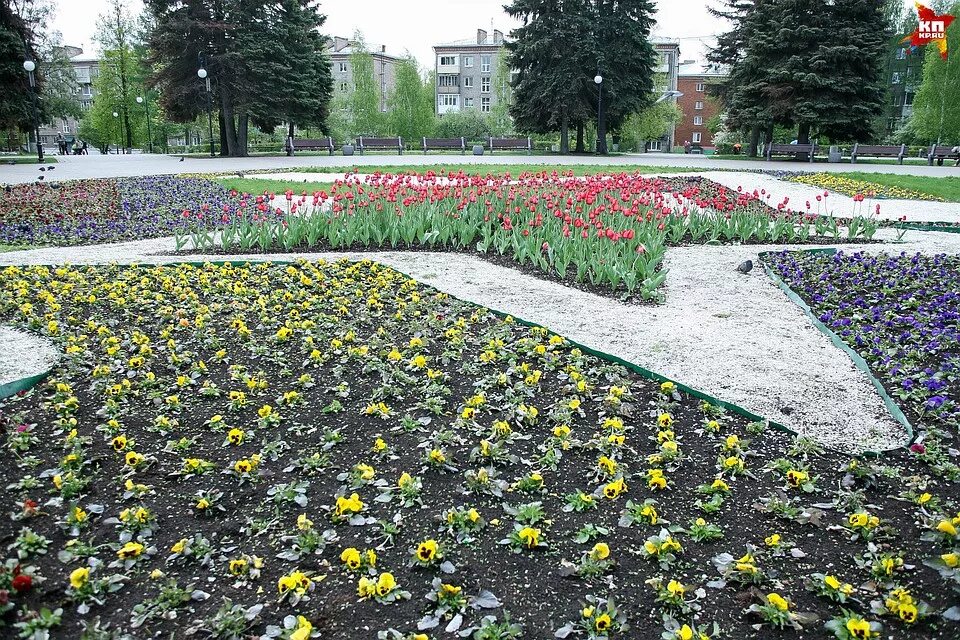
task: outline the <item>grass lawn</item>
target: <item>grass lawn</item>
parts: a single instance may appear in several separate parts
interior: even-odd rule
[[[936,178],[924,176],[920,176],[858,172],[845,172],[843,173],[830,173],[826,183],[820,185],[826,188],[850,195],[850,189],[844,189],[842,183],[831,184],[836,180],[854,180],[864,184],[855,185],[864,190],[873,185],[889,189],[910,191],[942,199],[948,202],[960,202],[960,177],[944,177]],[[896,192],[888,192],[886,197],[898,197]],[[880,187],[876,191],[881,192]]]
[[[322,190],[331,190],[332,182],[312,181],[306,182],[274,180],[250,178],[221,178],[214,181],[230,189],[236,190],[241,193],[261,194],[265,191],[276,193],[281,193],[291,189],[299,193],[304,190],[311,192]]]
[[[0,244],[0,253],[3,253],[17,251],[33,249],[38,247],[30,245],[12,245]]]
[[[423,173],[428,171],[441,172],[463,172],[468,174],[481,175],[510,173],[511,177],[526,172],[537,172],[546,171],[571,172],[578,176],[615,172],[640,173],[644,174],[694,172],[704,171],[702,167],[678,167],[632,164],[600,165],[561,165],[544,162],[540,163],[515,163],[493,164],[455,163],[439,163],[434,166],[372,165],[359,165],[328,167],[301,167],[292,171],[307,173],[327,173],[340,174],[358,169],[362,173]]]
[[[38,163],[35,153],[34,155],[27,156],[23,155],[13,156],[0,156],[0,164],[45,164],[55,164],[59,162],[56,156],[46,155],[42,163]]]

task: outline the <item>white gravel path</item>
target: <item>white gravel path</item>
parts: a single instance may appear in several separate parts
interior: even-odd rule
[[[745,276],[733,271],[737,264],[763,250],[781,250],[783,246],[698,246],[669,249],[664,267],[668,269],[665,304],[639,307],[539,279],[468,255],[423,252],[315,253],[245,256],[191,256],[189,260],[235,260],[370,258],[401,270],[423,282],[481,305],[494,308],[545,326],[576,341],[623,358],[709,394],[744,407],[834,447],[853,451],[887,449],[904,443],[905,431],[886,411],[878,394],[849,358],[811,325],[804,314],[758,269]],[[155,254],[173,251],[172,238],[109,245],[43,249],[0,254],[0,264],[175,262],[183,257]],[[960,253],[960,234],[909,231],[901,245],[848,246],[848,250]],[[879,234],[892,240],[891,231]]]
[[[58,358],[58,351],[49,340],[35,334],[0,325],[0,386],[46,372],[53,367]]]

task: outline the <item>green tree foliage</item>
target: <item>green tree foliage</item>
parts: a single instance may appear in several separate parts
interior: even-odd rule
[[[160,90],[160,102],[166,114],[177,122],[190,122],[206,114],[207,96],[204,83],[196,75],[202,59],[211,81],[212,103],[217,111],[222,151],[225,155],[242,156],[247,154],[248,132],[251,119],[266,125],[275,124],[282,119],[304,126],[322,126],[327,116],[331,89],[328,62],[323,54],[325,41],[316,31],[324,20],[314,2],[305,0],[144,0],[153,22],[148,41],[151,52],[149,62],[154,70],[149,83]]]
[[[326,134],[333,84],[330,61],[326,53],[327,39],[319,32],[327,18],[320,12],[315,0],[284,0],[267,4],[263,20],[249,32],[246,50],[251,73],[258,78],[268,79],[278,90],[256,93],[251,108],[255,123],[263,130],[270,131],[281,122],[287,122],[292,136],[295,125],[304,128],[318,128]]]
[[[424,82],[416,61],[412,58],[406,58],[399,63],[396,70],[395,87],[388,100],[388,112],[389,130],[392,135],[397,135],[414,144],[423,137],[432,135],[435,125],[434,100],[433,85]]]
[[[507,42],[508,65],[517,72],[513,86],[513,101],[510,112],[517,130],[532,133],[545,133],[561,130],[561,153],[569,152],[568,130],[571,123],[588,120],[594,112],[585,97],[590,86],[596,61],[584,43],[592,29],[590,3],[586,0],[515,0],[504,8],[510,16],[521,21],[522,25],[511,33],[512,39]]]
[[[367,51],[361,35],[356,33],[353,53],[350,57],[350,64],[352,75],[352,85],[349,95],[349,109],[352,116],[352,135],[379,136],[384,132],[385,117],[380,108],[381,102],[380,89],[375,77],[373,56]]]
[[[9,0],[1,0],[0,5],[0,125],[6,130],[30,130],[33,126],[33,100],[27,76],[22,66],[23,62],[26,58],[36,59],[36,52],[34,48],[27,49],[31,34],[29,26],[14,9]]]
[[[466,109],[460,111],[450,112],[438,117],[435,132],[436,137],[449,138],[465,137],[468,141],[479,142],[484,141],[493,134],[490,128],[490,120],[476,109]]]
[[[128,86],[124,87],[119,61],[120,57],[118,51],[105,51],[99,66],[99,72],[94,82],[95,95],[92,106],[85,112],[78,135],[82,139],[103,151],[112,146],[129,148],[140,142],[145,138],[132,139],[132,131],[145,129],[145,115],[141,107],[135,102],[135,97]],[[128,113],[125,121],[123,116],[124,112]],[[131,132],[131,137],[127,138],[127,131]]]
[[[960,21],[954,21],[947,30],[948,55],[946,60],[942,59],[936,46],[926,45],[922,80],[914,101],[910,129],[922,140],[954,145],[960,142]],[[946,12],[960,17],[960,3],[956,3]]]
[[[813,0],[756,0],[751,7],[731,7],[738,20],[733,30],[720,39],[723,49],[713,57],[723,62],[731,60],[730,50],[741,47],[732,57],[732,67],[725,97],[730,125],[743,129],[769,128],[774,125],[797,126],[799,143],[808,142],[813,131],[834,141],[866,140],[870,138],[873,120],[882,110],[886,87],[883,72],[886,19],[882,4],[876,0],[834,0],[831,4]]]
[[[135,22],[127,8],[125,0],[110,0],[107,11],[99,17],[97,39],[104,53],[101,63],[101,76],[105,65],[110,67],[109,77],[116,85],[110,93],[112,107],[117,110],[123,128],[125,148],[130,149],[134,146],[133,135],[133,127],[131,123],[135,103],[134,76],[139,74],[135,70],[138,65],[134,51]]]
[[[680,105],[673,101],[667,100],[645,108],[639,112],[629,116],[620,128],[620,139],[621,149],[643,151],[646,142],[659,139],[668,133],[673,125],[680,121],[683,115]]]
[[[502,137],[512,134],[514,130],[513,123],[510,113],[510,109],[513,102],[513,91],[510,81],[511,72],[508,57],[502,54],[497,56],[497,60],[491,82],[494,95],[494,100],[488,118],[492,135]]]
[[[523,25],[512,32],[513,41],[507,44],[510,55],[510,67],[518,71],[514,86],[514,105],[511,112],[518,130],[537,133],[561,130],[561,150],[568,149],[567,129],[571,122],[581,123],[598,113],[598,90],[592,80],[598,71],[603,75],[603,116],[609,128],[616,129],[630,116],[649,104],[653,86],[654,51],[648,39],[655,9],[651,0],[515,0],[504,9]]]

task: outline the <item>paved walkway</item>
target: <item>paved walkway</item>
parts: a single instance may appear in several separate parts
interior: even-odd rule
[[[719,169],[746,171],[758,170],[823,171],[838,172],[854,170],[865,172],[918,175],[931,177],[960,176],[960,169],[951,166],[931,167],[924,165],[863,164],[859,165],[816,163],[715,160],[708,156],[657,153],[616,155],[608,157],[543,155],[534,156],[507,154],[476,156],[413,153],[404,155],[326,156],[223,158],[187,158],[181,162],[179,156],[153,155],[99,155],[58,157],[59,162],[48,176],[61,180],[91,178],[245,171],[256,169],[280,169],[294,167],[357,167],[376,165],[417,166],[437,166],[460,164],[542,164],[546,167],[581,165],[610,165],[636,164],[673,167],[696,167],[707,171]],[[32,182],[39,174],[35,165],[3,165],[0,158],[0,183]]]
[[[737,264],[763,250],[779,250],[786,247],[737,246],[696,246],[670,249],[663,266],[668,270],[665,305],[635,306],[546,281],[468,255],[424,252],[328,253],[205,257],[209,259],[244,261],[302,258],[368,258],[380,261],[453,295],[539,323],[586,345],[611,353],[793,428],[828,445],[852,451],[888,449],[905,443],[906,432],[893,420],[865,376],[809,322],[800,310],[757,268],[745,277],[734,270]],[[0,254],[0,264],[175,262],[184,258],[162,254],[174,251],[173,241],[168,238],[109,245],[43,249]],[[908,232],[904,243],[895,246],[896,251],[960,253],[960,234]],[[892,246],[847,247],[851,250],[890,251]]]

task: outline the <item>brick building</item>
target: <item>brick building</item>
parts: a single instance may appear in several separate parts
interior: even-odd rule
[[[677,100],[684,114],[676,128],[675,138],[676,144],[681,146],[686,142],[700,145],[705,149],[713,149],[712,135],[707,128],[708,121],[720,112],[720,104],[709,95],[708,86],[724,78],[726,74],[714,72],[680,72],[678,80],[678,89],[683,95]]]

